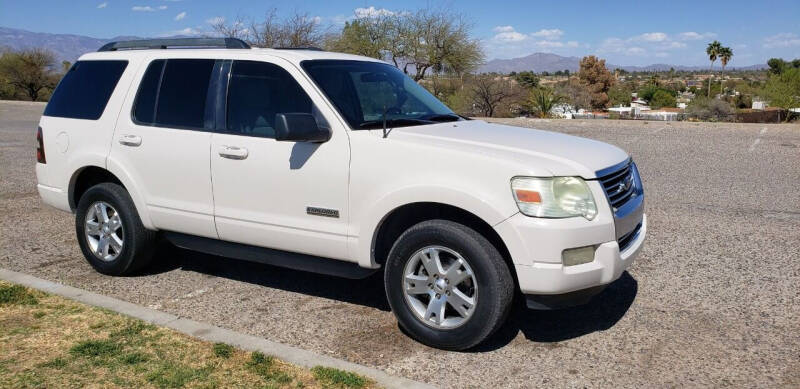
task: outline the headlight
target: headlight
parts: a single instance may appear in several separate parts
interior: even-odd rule
[[[514,197],[521,212],[528,216],[550,218],[564,218],[578,216],[582,216],[591,221],[597,215],[597,208],[592,193],[584,180],[577,177],[558,177],[548,178],[518,177],[511,180],[511,184]]]

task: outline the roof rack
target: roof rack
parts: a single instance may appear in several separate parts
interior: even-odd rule
[[[240,49],[251,49],[250,45],[240,39],[234,38],[169,38],[165,39],[153,39],[109,42],[101,47],[98,52],[125,50],[158,49],[179,48],[217,48]]]
[[[324,50],[318,47],[308,46],[300,46],[296,47],[273,47],[273,49],[282,50],[301,50],[320,51],[324,51]]]

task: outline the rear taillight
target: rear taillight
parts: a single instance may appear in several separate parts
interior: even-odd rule
[[[46,162],[45,152],[43,140],[43,135],[41,127],[39,127],[36,134],[37,146],[36,150],[37,162],[40,163],[45,164]]]

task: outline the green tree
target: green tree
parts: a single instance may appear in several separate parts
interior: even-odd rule
[[[767,61],[767,65],[769,66],[769,72],[772,74],[778,74],[782,73],[787,64],[783,59],[779,58],[772,58]]]
[[[433,73],[446,73],[455,74],[462,78],[467,73],[473,70],[484,61],[484,55],[479,41],[470,37],[472,25],[463,15],[428,8],[413,12],[399,12],[391,14],[365,15],[347,23],[339,35],[328,40],[327,47],[335,51],[364,55],[380,59],[388,60],[418,81]]]
[[[714,42],[709,43],[706,49],[706,52],[711,62],[710,69],[710,73],[714,74],[713,73],[713,65],[719,56],[722,46],[720,42],[716,40],[712,41]],[[709,82],[708,97],[712,96],[711,95],[711,91],[710,84]]]
[[[28,49],[16,52],[5,52],[0,59],[0,78],[6,79],[4,81],[18,92],[25,95],[32,101],[38,100],[44,90],[48,88],[53,88],[57,82],[57,77],[52,70],[55,61],[55,57],[52,52],[42,49]]]
[[[590,55],[582,58],[580,62],[580,68],[578,75],[580,80],[589,90],[592,96],[592,108],[606,108],[609,102],[608,91],[615,84],[615,79],[612,73],[605,67],[605,60]]]
[[[676,98],[670,93],[663,89],[659,89],[654,93],[652,97],[649,101],[650,106],[653,108],[660,108],[669,107],[674,108],[676,105]]]
[[[779,107],[787,110],[800,107],[800,68],[796,68],[792,67],[785,70],[780,74],[773,74],[767,82],[764,88],[764,92],[771,106]],[[790,118],[792,114],[787,114],[787,122]]]
[[[630,106],[632,99],[631,90],[626,87],[622,85],[616,85],[610,88],[608,93],[610,106]]]
[[[563,97],[555,93],[552,89],[544,87],[534,88],[530,93],[526,102],[526,107],[538,117],[543,118],[549,117],[553,108],[564,101]]]
[[[515,80],[521,85],[525,87],[530,89],[535,88],[539,85],[539,79],[534,72],[530,71],[523,71],[518,73],[514,76]]]

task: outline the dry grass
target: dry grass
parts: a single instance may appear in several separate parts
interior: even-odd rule
[[[171,388],[247,388],[256,387],[279,388],[373,388],[376,384],[365,378],[348,372],[318,367],[310,370],[291,365],[258,352],[250,353],[222,344],[213,344],[195,339],[165,328],[158,327],[105,310],[88,306],[59,297],[0,282],[0,330],[0,387],[30,388],[73,387],[99,388],[104,387]]]

